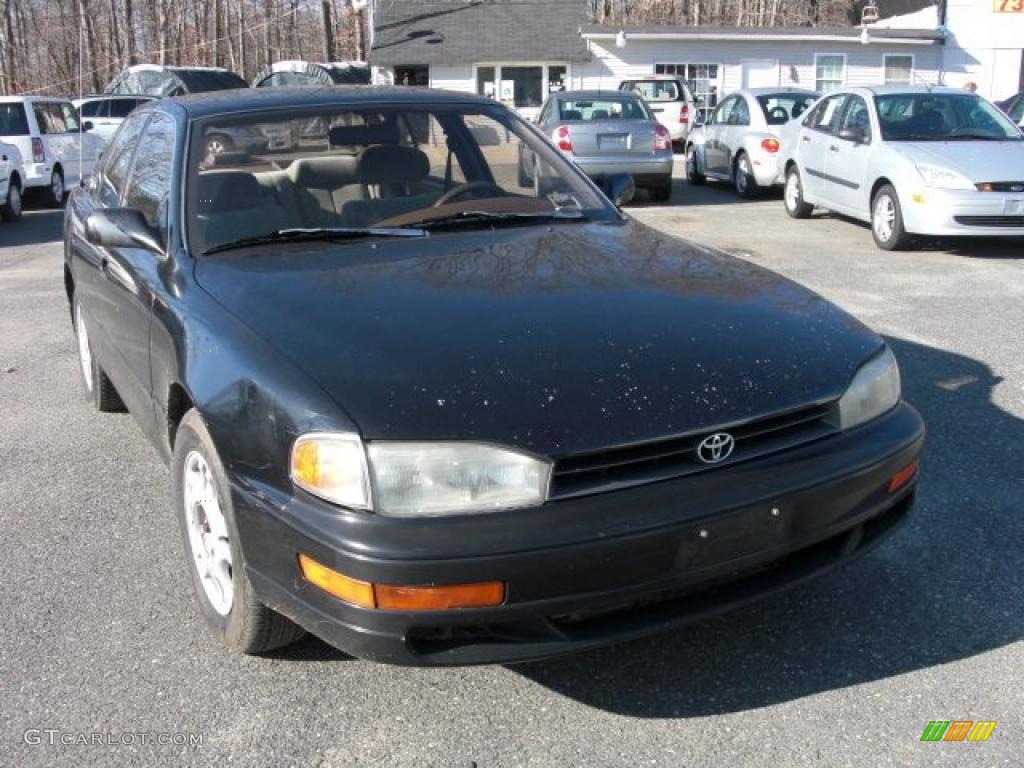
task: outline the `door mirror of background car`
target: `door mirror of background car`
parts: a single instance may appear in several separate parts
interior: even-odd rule
[[[596,183],[606,195],[616,206],[621,207],[633,199],[635,192],[635,184],[632,175],[628,174],[615,174],[600,178]]]
[[[164,245],[160,236],[146,221],[141,211],[131,208],[111,208],[91,213],[86,220],[86,238],[90,244],[107,247],[143,248],[161,257],[165,255]]]
[[[848,127],[840,130],[837,136],[841,139],[853,142],[859,144],[867,143],[867,135],[863,128],[855,127]]]
[[[82,127],[83,131],[92,131],[94,128],[94,122],[87,120],[82,123]]]

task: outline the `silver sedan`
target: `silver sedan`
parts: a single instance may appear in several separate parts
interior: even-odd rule
[[[594,179],[620,174],[631,174],[636,186],[649,188],[653,200],[666,201],[671,197],[673,159],[672,142],[668,130],[658,122],[643,99],[633,93],[614,91],[568,91],[551,94],[534,123],[564,155],[575,162],[583,172]],[[537,162],[525,142],[520,142],[519,181],[523,187],[540,178]]]
[[[805,218],[816,205],[870,223],[877,246],[890,251],[908,246],[916,235],[1024,236],[1024,135],[998,108],[975,94],[958,89],[932,87],[890,86],[873,88],[854,88],[830,94],[817,103],[802,121],[791,122],[783,132],[780,161],[786,174],[785,207],[791,217]]]
[[[686,171],[690,184],[702,184],[708,178],[731,182],[741,197],[753,198],[762,190],[782,182],[777,161],[780,145],[779,132],[788,121],[800,116],[819,96],[813,91],[789,88],[756,88],[737,91],[724,98],[704,124],[698,126],[690,133],[686,146]]]

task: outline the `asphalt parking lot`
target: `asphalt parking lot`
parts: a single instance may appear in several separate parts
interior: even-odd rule
[[[312,638],[270,658],[232,658],[208,634],[193,606],[165,469],[129,416],[95,414],[83,401],[61,275],[61,212],[29,211],[18,224],[0,225],[0,517],[4,548],[0,564],[0,718],[0,765],[224,764],[274,766],[748,766],[1020,765],[1024,733],[1024,243],[930,243],[920,252],[888,254],[875,249],[867,226],[820,214],[809,221],[788,220],[777,195],[745,203],[723,188],[690,189],[680,178],[671,205],[636,204],[632,215],[663,230],[721,248],[781,272],[819,291],[886,335],[902,365],[905,394],[923,413],[929,432],[917,513],[895,538],[865,559],[810,585],[679,632],[585,654],[521,666],[428,670],[386,667],[349,658]],[[987,743],[920,743],[922,730],[935,720],[994,720],[999,723]],[[201,746],[145,744],[159,733],[201,735]],[[61,745],[59,736],[97,733],[105,743]]]

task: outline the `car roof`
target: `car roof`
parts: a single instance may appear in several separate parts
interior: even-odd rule
[[[742,93],[757,96],[769,94],[792,93],[806,95],[818,95],[816,91],[806,88],[787,86],[779,86],[777,87],[761,87],[740,89],[737,93]]]
[[[182,96],[161,100],[161,104],[172,103],[183,108],[189,119],[254,111],[299,107],[390,105],[433,105],[456,104],[493,105],[498,104],[492,99],[471,94],[407,86],[326,85],[321,87],[256,88],[224,90]]]
[[[916,94],[921,93],[931,93],[966,94],[971,93],[963,89],[945,86],[909,85],[882,85],[878,86],[863,86],[837,89],[837,93],[856,93],[862,95]]]
[[[120,93],[108,94],[88,94],[80,97],[76,97],[71,100],[77,102],[122,99],[137,99],[154,100],[160,97],[146,94]]]
[[[611,98],[630,98],[639,99],[639,95],[626,91],[621,91],[617,89],[587,89],[585,90],[574,90],[557,92],[551,95],[556,98],[590,99]]]
[[[59,103],[72,101],[69,97],[42,96],[40,95],[16,95],[12,96],[0,96],[0,103],[17,103],[42,102]]]

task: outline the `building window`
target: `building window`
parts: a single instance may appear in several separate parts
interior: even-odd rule
[[[415,86],[428,87],[430,84],[429,71],[429,67],[424,65],[407,65],[403,66],[394,66],[395,85]]]
[[[837,90],[845,85],[846,65],[846,54],[815,54],[815,90],[822,93]]]
[[[551,91],[566,90],[568,86],[568,66],[559,64],[480,64],[475,67],[476,77],[476,90],[478,94],[498,99],[515,108],[539,108]]]
[[[886,54],[883,58],[884,80],[884,84],[892,84],[909,85],[912,81],[914,65],[914,59],[913,55],[903,54]]]
[[[699,106],[698,110],[701,117],[705,117],[717,104],[717,99],[719,72],[719,64],[709,64],[659,63],[655,65],[655,75],[673,75],[681,77],[686,83],[693,96],[698,102]]]

